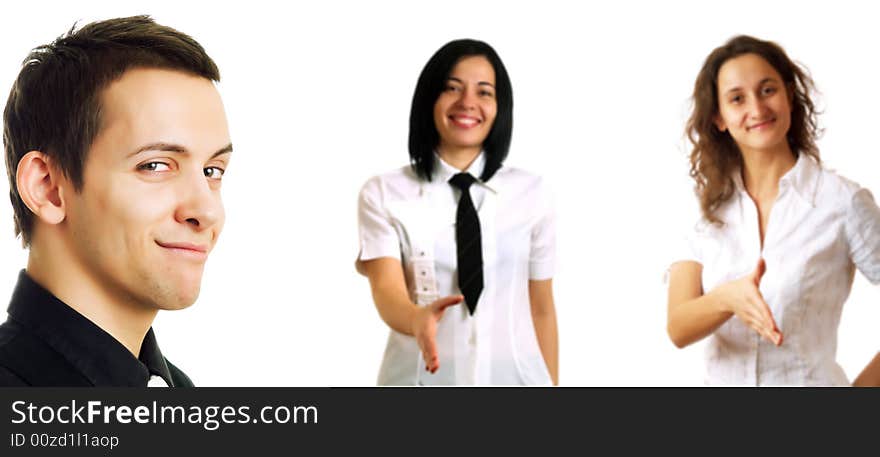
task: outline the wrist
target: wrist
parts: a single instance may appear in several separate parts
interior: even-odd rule
[[[408,316],[407,320],[408,324],[409,335],[416,336],[417,323],[418,319],[419,310],[419,306],[413,303],[409,303],[412,305],[407,308],[408,312]]]
[[[714,289],[707,294],[709,304],[717,313],[733,314],[733,310],[728,299],[728,295],[723,292],[726,284]]]

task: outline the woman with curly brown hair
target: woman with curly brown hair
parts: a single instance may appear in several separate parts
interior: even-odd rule
[[[805,71],[791,61],[779,45],[747,36],[737,36],[712,52],[706,60],[695,82],[693,112],[687,124],[687,135],[693,146],[689,160],[702,215],[669,270],[668,333],[675,345],[681,348],[708,336],[706,381],[711,384],[766,385],[848,385],[847,376],[835,360],[838,326],[844,302],[850,291],[856,267],[873,283],[880,283],[880,212],[869,191],[821,166],[817,145],[817,113],[809,96],[814,84]],[[880,354],[856,378],[855,385],[880,384]]]

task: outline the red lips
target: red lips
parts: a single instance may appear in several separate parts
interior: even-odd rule
[[[464,115],[451,115],[448,117],[454,126],[466,129],[474,127],[482,123],[482,120],[476,117]]]

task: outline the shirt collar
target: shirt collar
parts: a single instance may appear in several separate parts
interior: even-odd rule
[[[461,173],[462,171],[447,163],[435,151],[434,155],[435,161],[433,182],[448,184],[449,179],[456,174]],[[481,177],[484,170],[486,161],[485,156],[485,152],[481,151],[480,153],[471,164],[464,172],[471,174],[475,178],[477,183],[490,190],[497,193],[495,186],[483,181]]]
[[[9,317],[33,332],[67,360],[96,386],[121,387],[146,387],[151,374],[162,377],[169,386],[173,385],[169,368],[159,348],[152,328],[147,332],[141,346],[140,357],[136,358],[116,339],[91,321],[57,298],[27,275],[26,270],[21,270],[8,310]]]
[[[812,206],[815,206],[815,199],[818,187],[818,182],[821,169],[819,164],[811,157],[805,154],[799,154],[795,165],[781,177],[779,182],[780,192],[788,186],[792,187],[799,196],[806,202]],[[736,190],[741,194],[746,193],[741,170],[737,169],[733,175],[733,179]]]
[[[786,183],[791,186],[807,203],[814,207],[821,173],[821,166],[815,159],[806,154],[800,153],[796,164],[781,180],[781,184]]]

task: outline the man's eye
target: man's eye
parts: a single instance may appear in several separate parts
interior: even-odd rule
[[[161,172],[170,170],[170,166],[166,163],[162,162],[148,162],[137,166],[138,170],[153,172]]]
[[[205,176],[209,178],[218,180],[222,178],[225,172],[225,170],[221,168],[217,167],[205,167],[204,172]]]

